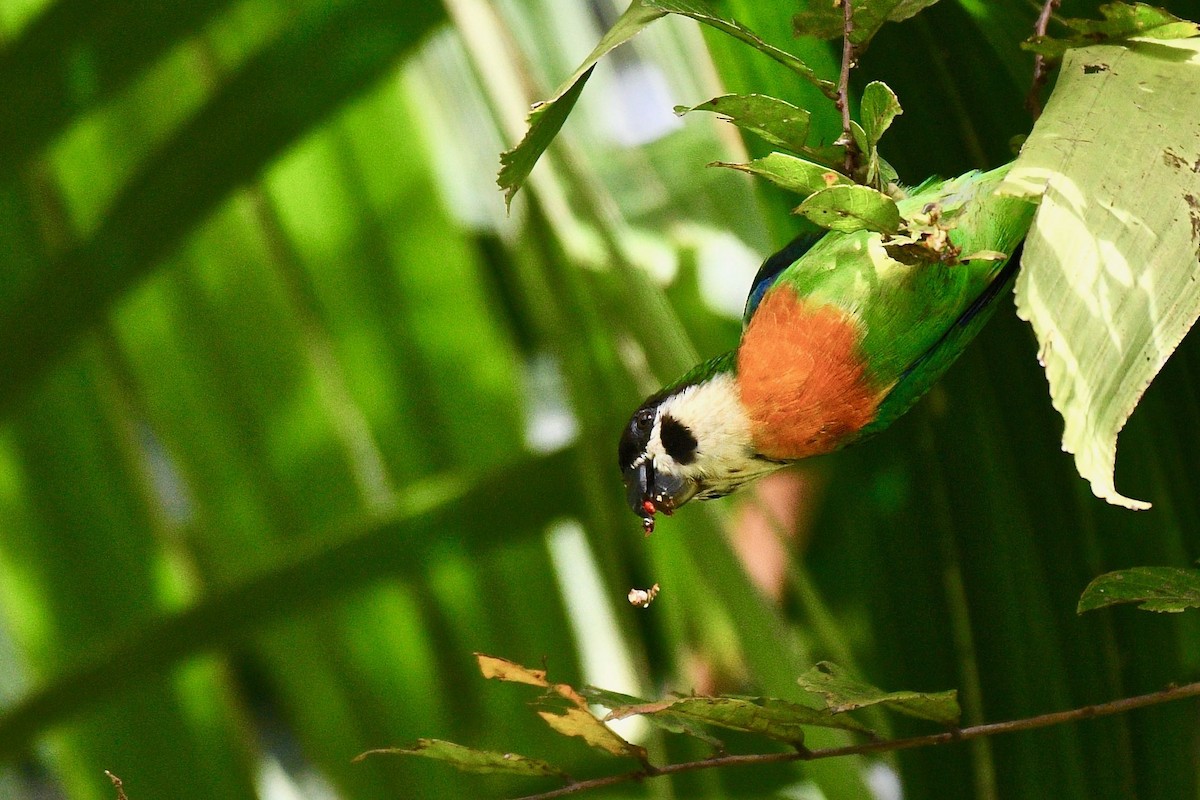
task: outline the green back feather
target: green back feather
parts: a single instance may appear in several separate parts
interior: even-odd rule
[[[1002,291],[988,290],[996,280],[1007,281],[1005,263],[1026,236],[1035,206],[1025,201],[995,194],[1008,170],[1007,166],[985,173],[973,172],[949,181],[927,181],[898,204],[904,216],[920,213],[932,202],[940,205],[943,226],[950,227],[949,240],[965,255],[989,250],[1004,254],[1004,259],[977,259],[952,265],[930,260],[908,265],[889,257],[880,234],[865,231],[829,234],[781,273],[769,292],[785,284],[806,300],[841,307],[859,322],[862,334],[861,350],[870,379],[877,387],[890,389],[874,421],[861,433],[865,435],[880,429],[902,414],[944,373],[984,324]]]

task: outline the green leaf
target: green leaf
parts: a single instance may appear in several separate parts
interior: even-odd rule
[[[757,134],[770,143],[797,153],[805,152],[811,114],[807,110],[799,108],[781,99],[759,94],[735,95],[731,94],[717,97],[693,107],[677,106],[675,112],[682,115],[694,111],[707,111],[715,113],[737,126]]]
[[[874,150],[883,135],[897,116],[903,113],[897,96],[885,83],[874,81],[865,86],[860,108],[860,114],[867,144],[870,150]]]
[[[1016,284],[1017,314],[1034,326],[1055,409],[1064,417],[1063,449],[1074,454],[1076,468],[1099,498],[1132,509],[1146,509],[1150,504],[1120,495],[1113,479],[1117,436],[1148,386],[1200,314],[1200,284],[1194,278],[1200,248],[1200,192],[1195,179],[1200,156],[1193,111],[1200,102],[1200,41],[1186,40],[1149,49],[1105,45],[1069,51],[1054,91],[1001,190],[1041,200]]]
[[[869,729],[849,717],[834,715],[827,711],[773,698],[720,697],[687,697],[611,709],[611,717],[617,719],[638,715],[649,716],[666,713],[733,730],[764,735],[775,740],[796,744],[803,742],[805,726],[842,729],[869,734]]]
[[[1138,603],[1141,610],[1164,612],[1179,612],[1189,608],[1200,608],[1200,571],[1170,567],[1137,567],[1129,569],[1116,571],[1099,576],[1091,581],[1082,594],[1077,609],[1080,613],[1119,604]]]
[[[897,97],[889,87],[881,82],[873,81],[865,88],[860,108],[862,134],[860,144],[867,158],[866,184],[881,189],[896,178],[895,170],[880,157],[878,150],[878,142],[897,116],[903,113]]]
[[[829,662],[820,662],[797,680],[805,690],[823,697],[827,708],[831,713],[838,714],[874,705],[882,705],[899,713],[952,727],[958,724],[961,714],[955,690],[932,693],[905,691],[887,692],[849,676],[843,669]]]
[[[737,21],[720,15],[707,3],[700,0],[633,0],[628,8],[579,67],[547,101],[537,104],[529,117],[529,129],[521,142],[501,155],[501,168],[497,180],[509,205],[539,159],[563,125],[598,60],[633,37],[654,20],[671,13],[689,17],[748,44],[797,73],[832,97],[834,83],[820,78],[799,58],[768,43]]]
[[[855,45],[862,45],[868,42],[886,22],[898,22],[908,19],[937,2],[937,0],[855,0],[852,11],[854,28],[850,38]],[[843,34],[844,19],[842,7],[828,0],[802,0],[803,9],[793,17],[793,25],[797,36],[811,36],[822,39],[840,38]]]
[[[895,168],[878,154],[877,149],[872,152],[872,160],[870,164],[870,173],[874,181],[873,185],[881,189],[887,188],[891,184],[895,183],[899,180],[899,176]]]
[[[479,773],[501,773],[513,775],[555,777],[567,780],[567,775],[561,770],[543,761],[516,754],[472,749],[452,742],[437,739],[421,738],[411,747],[384,748],[368,751],[357,756],[352,760],[359,762],[372,755],[395,755],[416,756],[446,762],[460,771]]]
[[[1160,8],[1140,3],[1132,4],[1115,2],[1102,5],[1099,9],[1103,20],[1065,19],[1061,21],[1076,34],[1066,38],[1040,36],[1021,44],[1024,49],[1055,59],[1061,58],[1068,49],[1119,41],[1133,37],[1162,40],[1184,39],[1200,35],[1200,26],[1175,16]]]
[[[850,179],[838,172],[823,165],[783,153],[773,152],[762,158],[756,159],[744,164],[717,162],[713,165],[730,168],[760,176],[785,189],[802,195],[806,197],[831,186],[850,184]]]
[[[833,82],[821,78],[801,59],[768,43],[748,28],[731,18],[720,15],[715,8],[703,0],[641,0],[648,5],[661,10],[686,16],[731,36],[753,47],[801,76],[832,98],[836,88]]]
[[[707,733],[699,723],[686,717],[665,711],[643,717],[654,726],[672,733],[687,735],[705,742],[717,752],[722,752],[726,749],[723,742]],[[637,697],[592,686],[586,686],[581,693],[592,702],[611,710],[627,706],[646,705],[649,701]]]
[[[884,233],[895,233],[899,230],[900,216],[896,204],[891,198],[872,188],[860,185],[836,185],[819,191],[810,196],[795,209],[795,213],[801,214],[816,224],[832,230],[848,232],[864,229]]]

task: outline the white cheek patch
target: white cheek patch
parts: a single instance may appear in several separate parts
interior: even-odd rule
[[[734,376],[728,373],[715,376],[704,383],[689,387],[663,403],[655,423],[647,451],[655,460],[656,465],[670,472],[709,477],[722,477],[732,469],[739,471],[747,469],[753,451],[749,421],[742,407]],[[686,465],[679,465],[666,453],[661,441],[661,416],[667,413],[686,427],[698,441],[694,461]]]
[[[645,450],[645,456],[653,459],[657,463],[670,460],[661,442],[661,424],[656,417],[649,440]]]

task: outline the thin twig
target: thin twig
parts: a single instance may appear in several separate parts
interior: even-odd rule
[[[1048,71],[1045,57],[1038,53],[1035,57],[1032,84],[1026,99],[1026,107],[1036,122],[1042,110],[1039,94],[1045,83]],[[1035,24],[1035,37],[1045,36],[1049,21],[1053,13],[1061,5],[1061,0],[1044,0],[1043,6]]]
[[[814,750],[803,749],[774,753],[718,756],[698,761],[684,762],[571,783],[551,791],[522,797],[517,800],[549,800],[594,789],[668,775],[723,767],[801,761],[904,750],[969,740],[999,734],[1031,730],[1070,722],[1122,713],[1162,703],[1200,696],[1200,681],[1180,686],[1171,686],[1161,691],[1063,711],[1003,722],[983,724],[926,735],[901,739],[871,741],[860,744]]]
[[[844,171],[847,176],[853,178],[858,166],[860,152],[851,127],[849,100],[849,77],[857,55],[856,50],[850,39],[853,31],[853,0],[841,0],[843,11],[843,39],[842,60],[837,91],[836,105],[841,113],[843,133],[838,142],[845,147],[844,164]]]

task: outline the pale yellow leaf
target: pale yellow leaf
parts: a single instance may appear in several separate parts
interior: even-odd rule
[[[506,659],[481,653],[475,653],[481,673],[485,678],[531,685],[546,688],[550,686],[546,678],[546,671],[528,668]]]
[[[1097,46],[1067,51],[1054,92],[1008,177],[1004,191],[1042,201],[1027,241],[1016,288],[1018,314],[1035,328],[1054,406],[1064,417],[1063,449],[1074,454],[1076,467],[1098,497],[1131,509],[1146,509],[1150,503],[1120,495],[1113,480],[1117,437],[1148,386],[1200,314],[1200,124],[1200,40]]]
[[[555,711],[543,710],[537,712],[552,728],[563,735],[582,738],[588,745],[616,756],[626,756],[643,761],[647,758],[646,751],[639,746],[629,743],[587,710],[579,708],[567,708],[560,714]]]

